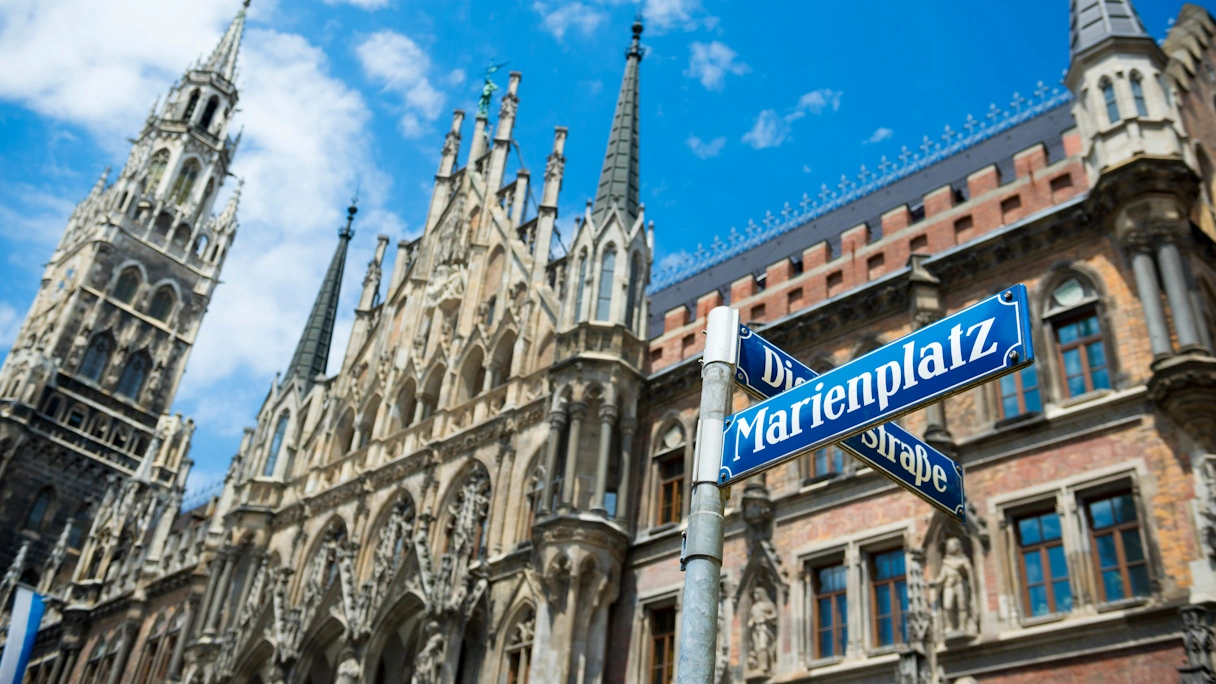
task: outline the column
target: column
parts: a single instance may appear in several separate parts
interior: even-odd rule
[[[1160,292],[1157,285],[1157,274],[1148,242],[1136,239],[1128,245],[1132,253],[1132,264],[1138,292],[1145,314],[1145,318],[1148,328],[1151,349],[1155,357],[1172,355],[1172,347],[1160,299]]]
[[[599,415],[601,423],[601,428],[594,495],[591,509],[607,518],[607,513],[604,505],[610,453],[614,426],[618,415],[617,407],[609,404],[605,404],[600,407]]]
[[[410,426],[421,422],[425,418],[424,414],[425,410],[426,398],[424,394],[415,394],[415,404],[413,417]]]
[[[60,653],[56,658],[51,670],[45,681],[49,684],[56,684],[60,677],[63,670],[64,663],[70,652],[63,648],[61,642]]]
[[[623,522],[627,531],[629,527],[628,518],[628,496],[630,492],[632,468],[632,452],[633,440],[637,424],[635,419],[628,417],[621,419],[620,428],[621,466],[618,484],[616,515],[616,519]]]
[[[229,588],[231,576],[233,570],[235,549],[225,549],[223,567],[218,584],[216,586],[211,599],[205,630],[205,634],[214,635],[217,629],[217,625],[220,612]]]
[[[220,549],[212,560],[208,569],[208,583],[203,596],[201,608],[198,617],[204,620],[209,611],[210,606],[216,592],[216,588],[220,573],[216,571],[221,569],[224,562],[225,555],[223,549]],[[199,627],[205,627],[205,622],[200,620]],[[191,628],[191,637],[195,629]]]
[[[1181,350],[1200,349],[1202,346],[1194,313],[1179,251],[1172,235],[1166,237],[1158,244],[1157,251],[1158,261],[1170,306]]]
[[[570,405],[570,431],[566,457],[560,508],[564,512],[568,511],[573,509],[574,484],[576,480],[576,467],[581,435],[581,423],[586,411],[586,403],[576,402]]]
[[[197,598],[192,598],[186,601],[182,623],[174,649],[171,654],[167,670],[167,680],[179,682],[184,651],[187,642],[191,635],[192,622],[195,617]]]
[[[562,432],[567,420],[567,416],[564,407],[550,412],[548,419],[550,424],[549,437],[546,453],[542,499],[539,506],[539,513],[549,513],[551,508],[556,463]]]
[[[110,672],[107,684],[119,684],[126,669],[127,664],[133,644],[136,624],[129,622],[122,626],[122,640],[113,667]]]
[[[493,361],[487,364],[483,384],[482,391],[487,392],[494,388],[500,367],[500,363]]]
[[[48,680],[48,684],[66,684],[71,676],[76,665],[76,660],[79,652],[79,648],[70,648],[64,652],[64,663],[58,677]]]

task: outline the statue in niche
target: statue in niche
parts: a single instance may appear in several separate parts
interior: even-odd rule
[[[445,647],[444,640],[437,624],[433,622],[427,627],[431,634],[424,646],[415,658],[415,671],[411,684],[437,684],[440,680],[440,668],[442,663]]]
[[[747,663],[749,672],[767,674],[772,673],[776,661],[777,627],[778,614],[776,605],[771,601],[765,588],[757,585],[753,590],[752,603],[749,610],[748,625],[750,646]]]
[[[962,544],[958,538],[951,537],[946,540],[944,556],[932,585],[936,592],[946,634],[957,633],[972,633],[976,631],[971,601],[974,582],[970,561],[964,552]]]

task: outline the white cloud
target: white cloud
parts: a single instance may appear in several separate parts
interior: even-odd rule
[[[41,114],[82,124],[98,134],[98,141],[113,152],[125,148],[124,138],[134,133],[156,97],[164,95],[170,82],[180,76],[183,68],[201,55],[208,55],[239,8],[237,2],[165,2],[161,0],[127,0],[123,2],[98,2],[94,0],[8,0],[0,4],[0,71],[6,75],[0,81],[0,99],[16,101]],[[165,30],[188,25],[192,30]]]
[[[684,71],[684,75],[698,79],[707,90],[722,91],[725,85],[725,78],[728,74],[742,75],[752,71],[748,65],[736,60],[737,52],[718,40],[710,43],[694,42],[690,44],[690,58],[688,68]]]
[[[652,30],[659,34],[677,27],[687,31],[698,29],[702,23],[708,28],[714,28],[717,24],[717,17],[708,17],[701,21],[696,20],[702,9],[700,0],[645,0],[642,10],[643,17],[647,24],[647,30]]]
[[[453,86],[458,86],[462,84],[466,81],[467,75],[465,69],[457,68],[451,71],[446,78],[448,85]]]
[[[828,89],[821,89],[805,93],[784,116],[779,116],[775,109],[765,109],[758,114],[751,129],[743,135],[743,141],[757,149],[776,147],[791,139],[792,128],[791,124],[809,114],[820,114],[830,107],[833,112],[839,109],[842,93]]]
[[[774,109],[765,109],[757,116],[752,128],[743,137],[743,141],[747,143],[756,149],[762,149],[780,146],[789,136],[791,131],[790,120],[786,117],[779,117]]]
[[[572,28],[576,28],[584,35],[590,34],[607,18],[607,14],[602,9],[579,1],[555,4],[538,1],[533,4],[533,9],[541,15],[543,27],[559,41],[563,40],[567,31]]]
[[[726,143],[726,137],[718,137],[709,142],[705,142],[695,135],[687,138],[685,142],[694,155],[702,159],[706,159],[718,156]]]
[[[669,254],[659,260],[656,270],[664,270],[678,266],[688,261],[691,257],[690,253],[683,251],[678,251]]]
[[[800,111],[805,111],[814,114],[820,114],[826,107],[830,106],[834,112],[839,109],[842,93],[839,91],[834,91],[830,89],[819,89],[805,94],[799,99],[796,109]]]
[[[9,303],[0,301],[0,349],[7,350],[12,344],[16,338],[17,334],[22,323],[22,318],[14,307]]]
[[[874,144],[888,139],[893,136],[893,131],[891,128],[883,127],[879,127],[874,132],[867,140],[863,141],[863,144]]]
[[[385,89],[398,94],[403,98],[405,110],[401,122],[402,133],[407,137],[417,137],[426,132],[425,122],[436,120],[445,102],[445,96],[432,85],[427,74],[431,67],[430,58],[413,40],[399,33],[386,29],[371,35],[356,47],[356,52],[365,73],[368,77],[384,85]]]
[[[807,174],[811,173],[812,169],[809,165],[804,164],[802,168],[802,173]]]

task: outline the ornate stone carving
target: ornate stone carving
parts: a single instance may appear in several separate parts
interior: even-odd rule
[[[776,663],[777,630],[778,612],[775,603],[770,599],[768,591],[762,585],[753,588],[751,605],[749,609],[748,622],[749,645],[747,659],[748,674],[768,675],[773,673]]]
[[[1187,665],[1178,668],[1181,684],[1210,684],[1216,680],[1216,675],[1212,667],[1212,656],[1214,648],[1213,638],[1209,624],[1208,611],[1204,606],[1190,605],[1179,608],[1182,624],[1184,647],[1187,658]]]
[[[963,545],[959,539],[952,537],[945,541],[945,554],[932,585],[937,594],[937,605],[942,617],[942,628],[947,635],[958,633],[974,634],[978,631],[975,623],[976,617],[972,611],[972,595],[974,591],[974,574],[970,560],[963,551]]]

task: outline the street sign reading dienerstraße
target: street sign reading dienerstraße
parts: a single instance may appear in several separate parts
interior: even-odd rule
[[[930,464],[912,449],[896,449],[894,443],[883,443],[885,430],[876,429],[880,424],[961,391],[1019,369],[1033,362],[1026,289],[1019,284],[805,383],[726,418],[719,485],[728,485],[805,453],[860,433],[868,444],[881,451],[890,468],[901,473],[899,479],[913,482],[921,494],[944,493],[949,475]]]
[[[962,471],[955,461],[892,422],[842,440],[837,444],[844,450],[960,521],[965,521],[965,501]],[[818,373],[744,326],[739,326],[739,346],[735,375],[737,382],[751,394],[760,398],[770,398],[819,377]],[[916,461],[910,469],[901,466],[904,455]],[[928,484],[920,478],[921,472],[931,475]]]

